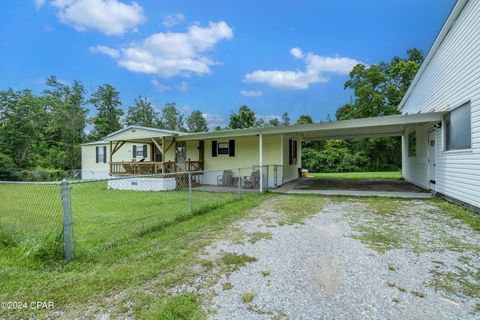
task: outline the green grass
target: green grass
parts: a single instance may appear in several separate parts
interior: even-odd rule
[[[245,266],[248,263],[257,261],[257,258],[245,255],[245,254],[230,253],[226,253],[221,259],[224,264],[230,267],[234,270],[236,270],[240,268]]]
[[[263,239],[267,240],[271,240],[272,238],[272,233],[270,232],[265,232],[257,231],[249,234],[249,239],[248,241],[253,244],[254,244],[258,241]]]
[[[313,195],[283,195],[274,199],[273,210],[284,215],[278,219],[278,224],[281,226],[286,225],[290,225],[298,223],[303,223],[303,220],[312,215],[321,211],[325,204],[326,198]]]
[[[242,295],[242,300],[244,303],[248,303],[252,302],[255,297],[255,294],[250,292],[247,292]]]
[[[192,319],[201,318],[198,314],[196,297],[188,296],[170,297],[167,289],[190,281],[195,278],[195,265],[201,265],[197,252],[226,233],[226,225],[248,215],[249,210],[274,195],[268,194],[244,195],[240,200],[236,195],[201,192],[194,192],[194,214],[189,213],[187,192],[140,192],[107,190],[105,183],[74,185],[72,189],[72,199],[78,257],[68,265],[61,259],[34,259],[27,254],[31,247],[29,238],[24,238],[15,245],[8,244],[0,249],[0,301],[53,301],[57,310],[65,311],[65,317],[80,317],[92,302],[100,305],[113,304],[112,311],[123,313],[129,300],[134,302],[132,314],[157,319]],[[52,316],[46,311],[26,310],[15,312],[0,310],[0,318],[42,318]],[[14,193],[21,199],[22,190],[17,188]],[[16,209],[12,206],[6,213],[13,215]],[[122,299],[107,299],[122,293]],[[35,210],[30,209],[27,213],[34,216]],[[48,246],[40,246],[42,250],[48,250]],[[24,197],[30,192],[25,190]],[[0,206],[6,206],[2,200]]]
[[[350,180],[373,179],[401,179],[402,175],[400,171],[393,171],[391,172],[352,172],[330,173],[309,173],[310,177],[320,178],[333,179],[346,179]]]

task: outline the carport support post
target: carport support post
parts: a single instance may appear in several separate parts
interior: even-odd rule
[[[259,174],[260,178],[259,185],[260,192],[263,192],[263,135],[261,132],[259,135]]]
[[[71,215],[69,186],[67,179],[63,179],[61,183],[62,202],[63,210],[64,233],[65,251],[65,256],[68,263],[72,260],[72,254],[71,231]]]
[[[238,192],[240,198],[241,196],[241,168],[239,168],[238,171]]]
[[[191,172],[188,173],[189,189],[189,201],[190,209],[190,213],[193,214],[193,210],[192,195],[192,176]]]

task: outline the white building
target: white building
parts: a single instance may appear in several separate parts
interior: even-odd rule
[[[403,137],[403,174],[406,180],[435,192],[447,198],[480,208],[480,0],[458,0],[454,8],[436,39],[421,68],[400,105],[402,114],[412,114],[438,112],[444,113],[442,121],[432,124],[409,126]]]

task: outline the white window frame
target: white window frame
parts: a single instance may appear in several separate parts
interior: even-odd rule
[[[456,107],[450,110],[443,116],[442,123],[442,135],[443,139],[442,144],[442,149],[443,149],[442,153],[471,153],[472,151],[472,117],[472,112],[471,99],[460,104]],[[447,149],[447,127],[445,117],[450,114],[454,111],[461,107],[465,106],[465,105],[469,104],[470,110],[470,147],[461,149]]]
[[[230,152],[229,145],[229,141],[218,141],[217,144],[217,156],[229,156]],[[226,153],[220,153],[220,149],[226,149]],[[226,145],[226,148],[220,148],[220,145]]]

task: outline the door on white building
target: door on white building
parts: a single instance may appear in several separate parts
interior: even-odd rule
[[[435,185],[436,187],[436,138],[435,131],[432,131],[428,133],[428,169],[429,185],[431,190],[436,190]]]

